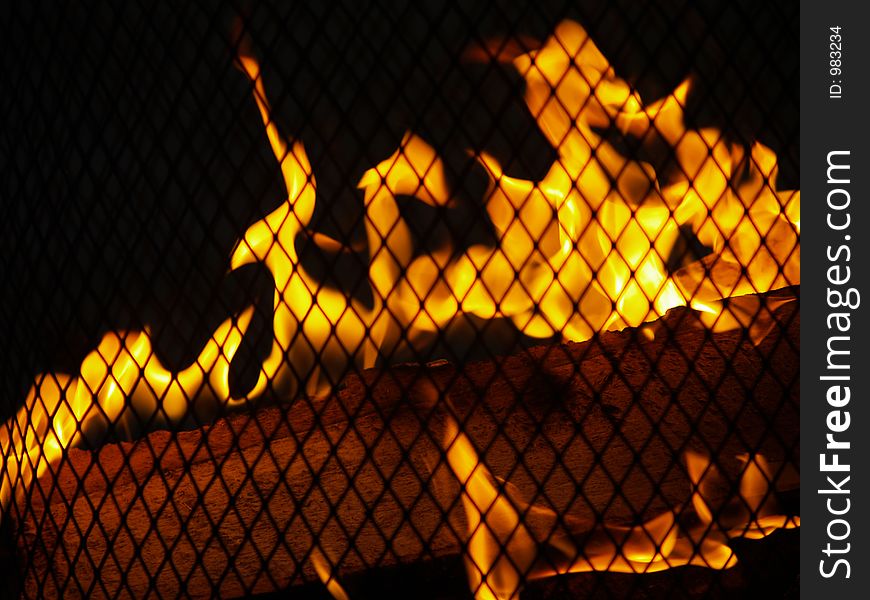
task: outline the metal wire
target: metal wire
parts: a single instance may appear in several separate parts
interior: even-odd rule
[[[486,153],[504,168],[504,175],[537,182],[560,157],[526,103],[527,82],[506,59],[473,60],[474,48],[513,56],[537,50],[566,18],[581,24],[616,71],[648,104],[665,97],[690,74],[695,82],[684,108],[690,129],[716,128],[729,146],[749,149],[757,141],[776,154],[779,189],[798,189],[798,7],[778,2],[252,2],[11,3],[1,9],[0,110],[7,118],[0,134],[0,258],[6,285],[0,291],[4,420],[14,419],[39,373],[74,373],[106,333],[149,330],[155,353],[171,373],[194,363],[220,323],[254,305],[252,321],[228,369],[232,396],[241,397],[254,388],[273,341],[274,275],[260,263],[228,271],[229,257],[249,226],[282,205],[287,195],[279,164],[264,133],[250,81],[238,70],[239,23],[262,68],[273,119],[287,139],[302,140],[317,184],[317,205],[307,230],[295,242],[301,265],[323,288],[345,292],[363,311],[379,305],[378,290],[370,284],[365,193],[357,186],[365,173],[400,148],[406,132],[416,132],[441,159],[453,197],[449,206],[429,206],[408,194],[398,196],[414,242],[414,257],[451,243],[454,257],[477,245],[495,245],[502,241],[482,201],[491,183],[477,156]],[[166,424],[156,412],[135,425],[138,454],[152,459],[136,463],[122,453],[118,468],[100,474],[107,488],[130,480],[162,482],[169,495],[156,508],[136,500],[119,506],[110,493],[95,506],[80,482],[78,498],[64,498],[59,522],[44,506],[58,501],[59,486],[30,486],[3,516],[4,541],[14,568],[4,569],[5,590],[35,597],[250,595],[298,585],[300,596],[326,593],[308,565],[324,557],[352,598],[414,593],[438,598],[469,595],[464,565],[438,551],[445,537],[467,549],[468,533],[455,523],[464,506],[433,501],[436,473],[450,472],[427,408],[411,419],[420,434],[410,448],[392,427],[412,427],[390,410],[342,405],[341,388],[355,382],[370,401],[387,379],[348,361],[349,380],[331,370],[327,386],[337,391],[326,400],[269,382],[258,402],[306,412],[309,431],[260,430],[260,448],[246,450],[244,472],[221,470],[206,485],[158,470],[176,443],[143,434],[164,427],[197,430],[217,415]],[[567,506],[599,525],[626,503],[635,522],[666,501],[657,490],[673,472],[650,474],[643,463],[666,424],[646,402],[669,397],[667,419],[689,420],[725,409],[715,403],[721,386],[737,386],[748,400],[721,437],[740,441],[751,456],[771,444],[796,463],[797,436],[778,437],[777,420],[797,412],[797,380],[771,381],[773,367],[755,381],[743,380],[735,364],[750,326],[723,346],[711,332],[696,353],[670,345],[670,360],[682,359],[689,366],[685,380],[670,382],[663,373],[662,346],[644,346],[638,329],[620,351],[595,337],[572,356],[557,338],[523,334],[510,319],[471,318],[459,331],[435,331],[425,343],[381,351],[377,367],[446,359],[455,369],[434,383],[442,390],[469,387],[463,366],[481,359],[495,366],[490,386],[480,389],[481,406],[455,410],[460,429],[475,410],[486,412],[482,395],[493,385],[506,386],[514,401],[504,414],[487,415],[499,428],[477,438],[477,457],[508,453],[514,468],[494,474],[509,482],[531,503],[551,503],[547,495],[557,480],[575,492]],[[638,576],[610,572],[524,581],[522,597],[724,597],[751,589],[776,595],[796,595],[797,540],[787,534],[763,542],[773,551],[753,563],[754,547],[736,542],[742,566],[736,573],[692,567]],[[652,187],[680,174],[675,145],[661,149],[655,122],[645,140],[616,127],[600,127],[600,137],[624,156],[653,166]],[[574,416],[576,431],[556,442],[541,424],[562,417],[558,405],[541,408],[528,396],[549,388],[557,399],[571,395],[573,385],[595,390],[590,405]],[[636,463],[623,471],[607,464],[613,447],[627,444],[621,423],[630,414],[649,425],[649,440],[627,445]],[[670,255],[660,257],[672,272],[712,252],[690,227]],[[794,313],[774,324],[755,358],[767,364],[775,349],[790,345]],[[518,420],[535,430],[534,441],[556,458],[543,480],[541,466],[526,464],[532,443],[512,438]],[[130,423],[109,423],[80,445],[98,455],[99,448],[131,437]],[[42,480],[86,479],[105,467],[94,459],[85,473],[65,457]],[[558,463],[566,446],[584,445],[599,459],[582,473]],[[402,471],[382,471],[378,449],[389,445],[407,454]],[[396,564],[394,544],[413,537],[423,564]],[[764,441],[743,438],[739,422],[748,413],[766,422]],[[198,510],[212,526],[207,544],[184,532]],[[414,511],[442,511],[438,531],[417,531]],[[687,387],[705,390],[713,401],[701,412],[684,406]],[[642,479],[652,491],[635,507],[620,491]],[[614,386],[626,389],[633,402],[623,413],[607,406]],[[610,381],[589,381],[586,369],[595,359],[613,368]],[[591,477],[609,481],[612,497],[584,497]],[[523,385],[498,370],[521,363],[533,373]],[[114,513],[129,522],[114,532],[102,530],[99,514]],[[396,484],[420,490],[415,506],[400,506]],[[589,438],[587,420],[608,418],[607,438]],[[545,369],[550,354],[569,356],[559,379]],[[327,457],[304,454],[313,437],[329,440]],[[301,449],[292,455],[275,454],[270,444],[289,438]],[[620,372],[631,356],[649,367],[646,376]],[[101,580],[100,572],[146,572],[140,579]],[[721,381],[697,370],[719,359],[725,366]],[[253,535],[258,522],[280,533],[267,544]],[[421,381],[405,381],[399,386],[412,405]],[[339,536],[345,549],[320,548],[316,540]],[[670,448],[678,474],[688,443]],[[257,484],[264,468],[280,474],[271,487]],[[292,519],[272,504],[290,498],[296,508]],[[259,503],[256,523],[247,523],[244,503]],[[431,464],[419,465],[420,448],[436,449]],[[234,432],[228,444],[242,451],[244,433]],[[356,546],[377,545],[374,563]],[[310,483],[302,494],[282,477]],[[118,556],[116,548],[132,542],[135,554]],[[361,566],[365,574],[341,579],[343,572]],[[345,514],[366,514],[365,522],[346,522]],[[348,448],[363,449],[365,456],[348,459]],[[762,249],[769,233],[755,225]],[[623,171],[610,183],[619,192]]]

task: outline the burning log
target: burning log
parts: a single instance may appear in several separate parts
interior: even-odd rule
[[[455,477],[479,458],[487,467],[480,480],[481,494],[492,495],[491,472],[537,493],[532,502],[551,505],[553,514],[593,515],[595,522],[637,521],[655,509],[673,510],[667,478],[686,484],[677,471],[642,468],[646,457],[671,465],[694,445],[718,459],[751,450],[745,466],[764,480],[770,465],[755,458],[757,439],[731,422],[747,417],[742,404],[708,407],[720,384],[739,385],[731,367],[719,369],[723,382],[693,375],[697,357],[683,351],[664,363],[650,355],[661,339],[636,355],[613,341],[536,351],[464,370],[430,366],[373,372],[330,397],[331,385],[349,370],[372,366],[380,356],[417,355],[451,328],[499,318],[531,338],[582,341],[607,330],[640,325],[682,305],[701,311],[705,333],[746,327],[754,341],[765,327],[752,307],[721,298],[780,288],[799,281],[799,193],[776,188],[777,158],[769,147],[735,148],[714,130],[688,130],[683,117],[690,81],[649,106],[618,76],[579,24],[566,21],[536,52],[512,60],[527,82],[526,102],[560,156],[541,182],[513,178],[486,152],[474,156],[490,177],[485,203],[498,243],[465,246],[453,239],[421,256],[397,202],[409,194],[429,206],[449,207],[454,200],[442,159],[425,138],[409,130],[393,155],[366,171],[358,185],[363,192],[372,305],[325,284],[305,269],[295,245],[299,235],[333,251],[342,245],[310,228],[317,198],[315,177],[302,140],[284,137],[273,116],[260,66],[244,33],[238,39],[238,65],[249,80],[268,141],[281,171],[288,198],[248,229],[231,254],[231,270],[252,263],[264,265],[274,278],[271,349],[245,397],[234,397],[229,384],[230,363],[245,337],[254,307],[225,319],[190,366],[173,373],[155,354],[149,330],[108,332],[75,373],[38,374],[22,406],[0,431],[0,508],[39,495],[30,484],[50,473],[99,498],[107,488],[131,486],[130,460],[170,471],[126,490],[125,502],[80,507],[78,496],[66,503],[68,511],[84,510],[85,536],[111,529],[137,511],[153,521],[170,512],[186,516],[154,531],[184,530],[203,518],[208,535],[230,529],[210,547],[201,533],[166,548],[152,530],[125,529],[95,544],[123,554],[112,559],[119,571],[140,569],[155,585],[185,564],[184,586],[207,587],[216,549],[232,548],[225,569],[239,590],[284,585],[286,578],[251,581],[245,563],[267,563],[294,576],[315,555],[355,569],[368,563],[368,554],[342,551],[362,542],[388,562],[408,556],[390,547],[408,534],[420,548],[458,548],[460,535],[437,519],[392,521],[377,511],[403,515],[422,510],[463,519]],[[263,414],[256,420],[232,420],[200,434],[154,435],[141,445],[113,447],[122,459],[78,452],[119,434],[130,440],[152,429],[209,422],[223,411],[257,403],[267,394],[285,399],[303,396],[326,398]],[[659,180],[644,161],[626,159],[597,134],[607,122],[642,140],[655,130],[675,152],[677,175]],[[279,502],[292,514],[275,552],[258,553],[262,511],[233,508],[224,515],[210,512],[253,485],[254,508]],[[714,253],[684,267],[677,248],[683,230]],[[276,474],[265,492],[243,474],[271,465]],[[325,544],[320,549],[283,542],[286,536]],[[455,432],[463,457],[449,451],[446,432]],[[150,554],[172,554],[172,562],[146,566]],[[242,487],[209,482],[224,471]],[[668,372],[668,376],[631,378],[645,369]],[[413,385],[422,378],[429,379],[434,396]],[[633,487],[646,491],[649,502],[635,502]],[[759,376],[734,392],[744,397]],[[143,545],[124,550],[124,535]],[[88,514],[116,511],[92,523]],[[114,568],[99,560],[83,569]],[[315,485],[308,492],[294,486],[300,481]],[[779,414],[761,411],[760,424]],[[685,334],[708,343],[707,333]],[[166,501],[153,507],[149,493]],[[54,527],[64,537],[66,523]]]
[[[70,449],[51,475],[38,480],[10,513],[20,557],[27,565],[26,593],[53,596],[142,596],[155,589],[168,595],[229,596],[273,590],[316,579],[315,567],[327,561],[338,575],[462,553],[468,537],[462,490],[444,447],[445,430],[458,426],[492,475],[509,483],[495,486],[553,514],[561,528],[590,533],[593,523],[634,525],[691,504],[694,478],[682,462],[686,451],[711,456],[725,484],[705,492],[707,506],[726,506],[734,497],[742,469],[739,454],[764,455],[772,488],[797,487],[799,418],[798,385],[799,325],[797,302],[787,302],[766,316],[773,332],[755,345],[743,330],[712,333],[691,310],[679,307],[651,325],[602,335],[586,343],[540,346],[513,356],[458,367],[448,364],[392,366],[349,377],[329,396],[232,416],[200,430],[172,433],[159,430],[137,441],[108,445],[95,451]]]

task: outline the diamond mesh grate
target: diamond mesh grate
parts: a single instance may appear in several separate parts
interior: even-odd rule
[[[0,239],[7,284],[0,295],[4,340],[0,552],[11,566],[0,578],[9,594],[30,597],[263,596],[342,597],[655,598],[797,594],[799,191],[798,168],[798,14],[792,3],[710,2],[424,2],[240,3],[21,3],[4,7],[0,81],[6,125],[0,139],[4,219]]]

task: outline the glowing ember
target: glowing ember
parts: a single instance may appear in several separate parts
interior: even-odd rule
[[[253,307],[223,322],[192,366],[176,374],[165,369],[154,352],[148,331],[108,333],[75,374],[39,374],[19,413],[0,430],[3,461],[0,500],[3,506],[59,460],[70,446],[101,443],[109,430],[134,438],[142,429],[207,421],[231,407],[259,399],[268,388],[285,397],[325,394],[350,368],[369,367],[398,350],[421,349],[432,332],[446,331],[468,317],[509,319],[527,337],[583,340],[600,331],[638,325],[686,304],[700,311],[711,330],[751,326],[766,309],[758,299],[737,301],[727,310],[722,299],[799,284],[800,193],[776,190],[777,163],[775,153],[758,142],[748,149],[727,142],[715,129],[686,130],[682,113],[691,84],[688,80],[667,97],[648,106],[614,70],[578,24],[565,21],[539,50],[514,57],[512,64],[526,81],[526,104],[559,155],[542,182],[509,178],[495,159],[485,154],[476,157],[490,175],[485,207],[500,241],[496,246],[442,247],[419,257],[395,197],[408,194],[432,206],[451,206],[453,199],[442,160],[425,140],[409,131],[395,153],[367,171],[358,184],[364,197],[373,306],[365,306],[341,291],[323,285],[304,269],[294,246],[297,236],[306,232],[315,208],[316,179],[301,141],[285,140],[273,119],[259,65],[244,39],[238,63],[250,81],[271,148],[280,165],[288,198],[276,210],[250,227],[231,255],[231,269],[255,262],[264,264],[274,277],[273,343],[253,388],[242,399],[230,396],[229,366],[249,326]],[[677,511],[632,528],[601,526],[580,541],[566,531],[539,540],[523,520],[530,515],[547,516],[542,508],[521,506],[499,490],[464,434],[453,425],[444,444],[450,466],[465,488],[463,498],[469,525],[468,568],[476,598],[513,598],[525,579],[588,570],[647,572],[688,563],[724,568],[735,562],[726,540],[732,536],[760,537],[777,528],[797,525],[777,514],[769,499],[770,472],[762,456],[747,457],[737,504],[712,512],[703,490],[716,478],[704,457],[685,457],[695,488],[691,503],[701,525],[686,530],[677,523]],[[662,183],[651,164],[622,156],[599,132],[611,127],[640,140],[658,136],[671,147],[678,169]],[[665,265],[683,229],[690,229],[713,254],[672,274]],[[311,557],[335,597],[345,596],[319,552]],[[317,233],[315,242],[334,246],[339,243]]]

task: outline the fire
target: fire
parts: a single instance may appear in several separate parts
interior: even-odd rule
[[[335,577],[332,564],[318,546],[312,550],[311,557],[311,561],[318,576],[332,597],[336,600],[350,600],[347,593]]]
[[[400,214],[396,196],[408,194],[429,205],[449,207],[453,201],[442,160],[425,140],[408,131],[397,150],[362,176],[369,258],[369,280],[375,301],[371,309],[314,280],[299,262],[293,241],[307,230],[314,209],[316,181],[302,142],[287,143],[274,123],[258,64],[243,42],[240,64],[251,82],[272,150],[281,165],[289,200],[249,229],[232,255],[232,269],[251,262],[264,262],[275,279],[273,348],[250,395],[258,396],[267,385],[314,394],[325,392],[343,375],[349,362],[367,368],[404,345],[420,351],[427,333],[446,330],[468,316],[509,319],[526,335],[542,338],[558,335],[579,342],[599,331],[639,325],[687,303],[704,313],[714,331],[748,325],[764,307],[755,306],[750,315],[724,309],[720,299],[799,283],[799,192],[776,191],[776,157],[770,149],[756,143],[749,153],[725,141],[717,130],[688,131],[683,124],[683,110],[691,83],[687,81],[666,98],[648,106],[615,73],[578,23],[564,22],[540,50],[515,58],[514,65],[527,81],[526,104],[560,156],[542,181],[534,182],[507,177],[496,160],[485,154],[476,157],[491,176],[485,207],[501,242],[496,246],[474,245],[460,252],[450,245],[416,257],[410,229]],[[610,124],[639,139],[660,134],[673,148],[680,170],[666,185],[658,185],[652,165],[621,156],[597,131]],[[665,264],[683,228],[688,226],[713,253],[714,260],[694,263],[671,276]],[[339,242],[317,235],[318,243],[336,246]]]
[[[111,332],[83,361],[77,374],[39,374],[20,410],[0,431],[3,459],[0,501],[3,507],[55,464],[69,447],[100,444],[109,434],[134,437],[145,429],[208,421],[226,409],[258,400],[268,389],[286,398],[327,393],[350,368],[370,367],[399,350],[423,350],[432,332],[444,332],[468,317],[509,319],[526,336],[580,341],[604,330],[640,325],[679,305],[696,307],[713,330],[749,326],[766,308],[756,300],[732,303],[742,310],[730,310],[722,299],[799,284],[800,192],[776,190],[777,157],[760,142],[748,149],[725,140],[717,129],[687,130],[682,116],[692,81],[686,81],[664,99],[648,104],[617,74],[580,25],[566,20],[538,50],[513,56],[511,64],[526,81],[525,102],[559,156],[541,182],[508,177],[495,159],[485,153],[475,157],[490,175],[485,208],[500,241],[496,246],[442,247],[419,257],[395,198],[408,194],[429,205],[449,208],[454,201],[441,157],[423,138],[409,131],[394,153],[367,171],[358,183],[365,207],[372,306],[363,305],[344,292],[324,285],[305,270],[295,249],[296,236],[308,234],[316,243],[335,246],[338,242],[308,230],[315,206],[317,182],[302,141],[285,139],[274,120],[259,65],[246,39],[242,39],[237,63],[250,82],[270,146],[280,167],[288,199],[270,214],[250,227],[229,258],[231,270],[253,262],[264,264],[274,279],[271,350],[261,365],[256,385],[242,398],[232,397],[228,369],[250,323],[253,307],[222,322],[193,364],[178,373],[167,370],[154,352],[149,331]],[[633,528],[605,527],[580,545],[567,534],[550,543],[563,558],[548,567],[541,562],[541,543],[523,523],[516,504],[496,488],[462,432],[454,429],[446,449],[451,468],[465,485],[465,506],[470,526],[469,570],[478,598],[511,598],[527,577],[584,570],[648,571],[689,563],[724,568],[734,561],[725,541],[732,535],[757,536],[794,523],[775,515],[765,497],[771,476],[762,456],[748,456],[740,494],[745,510],[731,509],[727,525],[713,518],[702,489],[711,476],[699,457],[686,457],[696,488],[693,505],[705,531],[681,529],[672,513]],[[650,163],[623,156],[600,132],[609,127],[640,140],[662,139],[671,149],[677,166],[665,181]],[[686,227],[714,253],[671,274],[665,263]]]
[[[39,376],[19,411],[0,431],[0,450],[4,460],[0,483],[0,502],[6,507],[14,490],[23,491],[34,478],[40,477],[57,462],[68,447],[101,444],[111,429],[134,438],[146,426],[157,427],[186,422],[209,421],[229,403],[229,365],[239,346],[253,311],[249,308],[237,319],[229,319],[220,325],[195,361],[181,372],[173,373],[165,368],[154,353],[149,331],[106,334],[96,349],[84,358],[77,376],[49,374]]]
[[[738,559],[727,543],[734,538],[760,539],[779,529],[792,529],[800,526],[800,517],[781,515],[774,497],[772,472],[764,456],[759,454],[738,456],[743,465],[736,493],[729,493],[727,483],[708,456],[689,451],[685,455],[685,467],[691,486],[688,503],[635,526],[589,524],[570,514],[559,515],[549,508],[525,502],[509,482],[497,480],[480,458],[470,440],[447,410],[440,410],[445,429],[441,439],[448,466],[461,485],[461,500],[466,520],[464,557],[470,588],[475,600],[517,600],[526,582],[559,575],[596,571],[631,573],[650,573],[687,565],[724,569],[734,566]],[[311,559],[318,576],[335,599],[346,600],[349,596],[336,580],[336,569],[316,548]],[[439,392],[424,382],[422,391],[434,402]]]
[[[578,527],[579,532],[568,531],[561,523],[570,522],[570,514],[560,518],[550,509],[529,505],[499,490],[494,478],[476,453],[470,441],[453,420],[448,419],[444,443],[449,466],[462,485],[462,500],[467,520],[468,536],[465,560],[471,588],[476,600],[507,600],[519,598],[523,582],[562,574],[595,571],[648,573],[685,565],[696,565],[716,569],[728,568],[736,564],[736,557],[728,545],[729,539],[739,537],[759,539],[781,528],[799,527],[800,519],[779,514],[771,490],[771,472],[762,455],[743,456],[745,467],[740,477],[739,493],[722,504],[714,515],[708,504],[716,496],[712,489],[723,483],[707,457],[692,452],[685,455],[687,471],[692,484],[691,502],[693,510],[679,508],[632,527],[598,525],[591,529]],[[535,521],[546,523],[537,529],[543,534],[535,535],[530,524]],[[687,527],[681,523],[691,520],[696,522]]]

